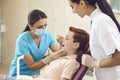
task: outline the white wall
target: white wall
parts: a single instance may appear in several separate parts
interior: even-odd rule
[[[86,17],[82,19],[76,14],[73,14],[72,10],[67,1],[68,0],[58,0],[60,1],[56,1],[56,31],[55,29],[57,35],[58,34],[65,35],[67,32],[70,26],[72,26],[84,29],[89,31],[89,26],[88,28],[89,24],[89,19],[86,15]]]
[[[82,20],[79,16],[72,13],[72,9],[70,8],[68,3],[67,0],[40,0],[32,1],[34,0],[29,0],[28,7],[30,12],[32,9],[38,9],[42,10],[47,13],[48,17],[48,28],[53,34],[54,32],[55,37],[58,33],[59,34],[65,35],[67,30],[69,29],[67,28],[71,25],[75,26],[76,27],[82,28],[88,30],[89,23],[89,19],[90,18],[86,17],[83,19]]]
[[[11,61],[13,57],[15,48],[15,43],[18,36],[23,30],[26,25],[27,21],[26,23],[27,19],[26,17],[27,13],[27,7],[28,9],[27,3],[28,5],[27,0],[1,0],[2,10],[2,21],[3,19],[5,26],[6,24],[6,30],[2,35],[2,49],[1,47],[2,51],[2,63],[5,64],[10,64]]]
[[[116,13],[115,15],[119,23],[120,23],[120,13]]]
[[[1,32],[0,34],[0,64],[1,62]],[[1,0],[0,1],[0,27],[1,25]]]

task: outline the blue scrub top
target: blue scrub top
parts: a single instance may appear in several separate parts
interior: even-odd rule
[[[16,65],[17,63],[17,58],[23,55],[31,55],[33,58],[35,62],[40,61],[44,56],[49,47],[52,46],[56,45],[56,41],[53,37],[49,31],[46,31],[45,35],[41,37],[40,46],[38,47],[36,43],[28,31],[24,32],[18,37],[16,44],[16,46],[14,58],[11,63],[9,73],[10,76],[14,76],[15,77],[17,73]],[[25,64],[24,60],[21,60],[20,63],[20,74],[23,75],[28,75],[30,76],[36,74],[40,74],[40,70],[33,71],[28,68],[29,67]]]

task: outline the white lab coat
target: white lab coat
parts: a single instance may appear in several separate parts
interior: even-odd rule
[[[114,53],[116,49],[120,51],[120,34],[118,30],[116,25],[110,17],[100,11],[100,9],[95,9],[97,10],[94,10],[90,16],[90,18],[92,21],[91,29],[90,34],[90,48],[92,56],[95,60],[103,60],[112,56],[110,55]],[[120,74],[120,73],[119,69],[120,70],[119,65],[117,69],[119,70],[116,70],[116,65],[115,67],[105,68],[96,68],[95,70],[95,74],[97,78],[97,80],[116,80],[120,80],[120,79],[118,79],[118,74]]]

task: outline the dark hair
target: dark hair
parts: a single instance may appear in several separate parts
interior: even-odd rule
[[[81,29],[75,28],[71,26],[69,29],[69,31],[70,31],[74,32],[73,39],[74,37],[74,42],[79,42],[80,45],[77,50],[77,59],[76,59],[81,65],[81,58],[82,54],[83,54],[87,51],[85,49],[89,42],[89,35],[85,30]]]
[[[111,17],[112,19],[115,23],[120,33],[120,25],[115,17],[113,12],[109,4],[106,0],[84,0],[87,1],[89,5],[95,6],[96,4],[97,3],[102,12]],[[71,0],[71,2],[79,4],[80,0]]]
[[[43,12],[39,10],[35,9],[36,10],[31,11],[28,16],[28,24],[32,25],[36,24],[34,23],[41,19],[46,18],[47,18],[46,14]],[[23,32],[28,31],[30,30],[28,26],[29,25],[27,25],[24,30]]]

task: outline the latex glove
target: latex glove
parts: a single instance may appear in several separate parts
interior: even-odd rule
[[[59,35],[57,35],[57,41],[61,46],[62,47],[64,43],[65,39],[63,36]]]
[[[90,55],[84,54],[82,56],[82,64],[87,66],[90,67],[95,68],[99,68],[100,67],[100,63],[99,62],[101,61],[97,61],[93,60],[93,59]]]
[[[51,61],[56,59],[62,56],[66,55],[66,54],[63,49],[62,49],[58,51],[53,53],[46,57],[47,58],[42,59],[43,63],[46,64],[50,63]]]
[[[36,78],[40,76],[40,74],[36,74],[32,76],[32,78]]]

